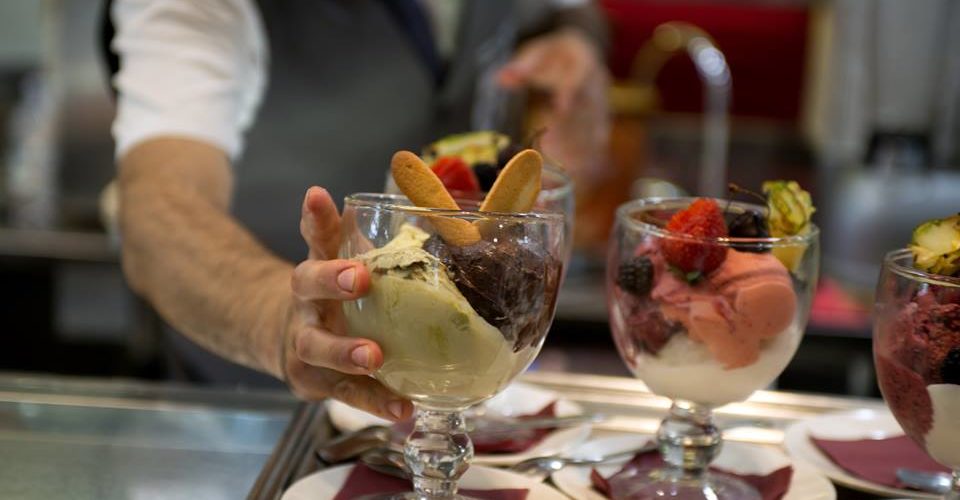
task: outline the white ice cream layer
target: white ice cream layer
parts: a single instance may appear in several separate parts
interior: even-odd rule
[[[694,341],[684,334],[674,335],[656,356],[646,353],[638,354],[636,374],[654,393],[662,396],[716,406],[745,400],[754,392],[767,386],[779,376],[793,357],[801,339],[802,330],[794,325],[787,329],[761,348],[758,361],[750,365],[734,369],[727,369],[714,359],[704,344]]]
[[[925,435],[925,442],[928,453],[935,460],[943,465],[953,468],[960,468],[960,385],[948,384],[934,384],[926,387],[932,403],[933,413],[933,424],[931,430]]]

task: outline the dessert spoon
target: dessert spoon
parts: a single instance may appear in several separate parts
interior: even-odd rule
[[[898,468],[896,472],[897,479],[906,485],[915,489],[937,493],[944,494],[951,490],[951,479],[949,475],[944,473],[938,473],[915,470],[907,468]]]

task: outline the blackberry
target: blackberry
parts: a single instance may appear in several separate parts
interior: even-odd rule
[[[960,385],[960,347],[955,347],[946,356],[941,366],[940,372],[943,383]]]
[[[646,256],[641,256],[632,258],[620,264],[618,271],[617,283],[620,288],[634,295],[641,296],[648,294],[652,288],[654,271],[652,262]]]
[[[484,192],[489,192],[499,174],[500,169],[495,165],[487,163],[478,163],[473,166],[474,173],[479,183],[480,190]]]
[[[753,211],[749,211],[736,215],[728,224],[728,236],[738,238],[764,238],[769,237],[769,233],[766,221],[761,214]],[[760,245],[746,244],[736,244],[732,246],[741,251],[757,253],[763,253],[770,250]]]

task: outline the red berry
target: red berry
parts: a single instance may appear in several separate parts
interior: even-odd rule
[[[727,247],[714,244],[698,243],[676,238],[664,238],[661,243],[666,261],[685,273],[701,272],[704,276],[719,267],[726,257]],[[714,200],[701,198],[691,203],[688,208],[673,215],[665,228],[672,233],[684,234],[700,238],[715,238],[727,236],[727,230],[722,212]]]
[[[440,178],[446,188],[452,192],[454,191],[471,194],[479,191],[479,184],[475,175],[472,170],[466,162],[460,158],[455,156],[444,156],[437,159],[431,168],[434,173]]]

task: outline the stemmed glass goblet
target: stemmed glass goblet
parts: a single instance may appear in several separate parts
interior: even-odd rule
[[[936,461],[952,470],[952,490],[944,496],[948,499],[960,499],[960,278],[925,272],[913,266],[914,256],[908,248],[889,252],[884,258],[877,286],[873,343],[874,357],[879,386],[887,404],[905,432]]]
[[[747,399],[753,392],[772,383],[790,362],[801,340],[816,285],[819,257],[817,228],[811,225],[805,235],[751,238],[690,236],[665,229],[669,219],[695,202],[693,198],[653,199],[631,201],[619,207],[608,251],[607,294],[612,333],[619,352],[629,369],[654,393],[673,400],[668,415],[662,421],[656,436],[665,467],[649,471],[629,470],[610,479],[615,498],[679,497],[684,498],[761,498],[753,487],[732,476],[712,473],[707,469],[722,447],[722,436],[713,419],[713,408]],[[752,204],[713,200],[730,218],[750,212],[764,218],[768,208]],[[690,262],[704,273],[676,267],[677,258]]]
[[[411,471],[414,492],[401,498],[430,499],[456,498],[457,481],[466,470],[474,451],[465,426],[462,411],[499,393],[530,364],[539,351],[552,320],[561,273],[565,238],[563,214],[533,213],[512,214],[416,208],[403,196],[383,194],[354,194],[345,200],[341,257],[363,261],[373,277],[368,295],[360,299],[343,303],[348,335],[372,339],[381,346],[385,360],[374,376],[395,393],[413,401],[416,407],[416,425],[404,444],[405,461]],[[445,242],[436,229],[455,224],[475,224],[483,239],[463,248]]]
[[[562,285],[571,264],[574,242],[573,232],[574,230],[575,198],[573,180],[564,169],[548,160],[543,165],[541,176],[541,188],[534,207],[536,211],[563,215],[563,229],[564,233],[561,257],[563,265],[560,281]],[[489,413],[485,401],[472,406],[464,412],[465,417],[473,423],[476,429],[488,424],[495,419]],[[467,210],[477,210],[487,193],[482,191],[467,193],[451,189],[451,194],[456,200],[459,206]],[[391,194],[401,194],[392,177],[388,174],[385,186],[385,192]]]

